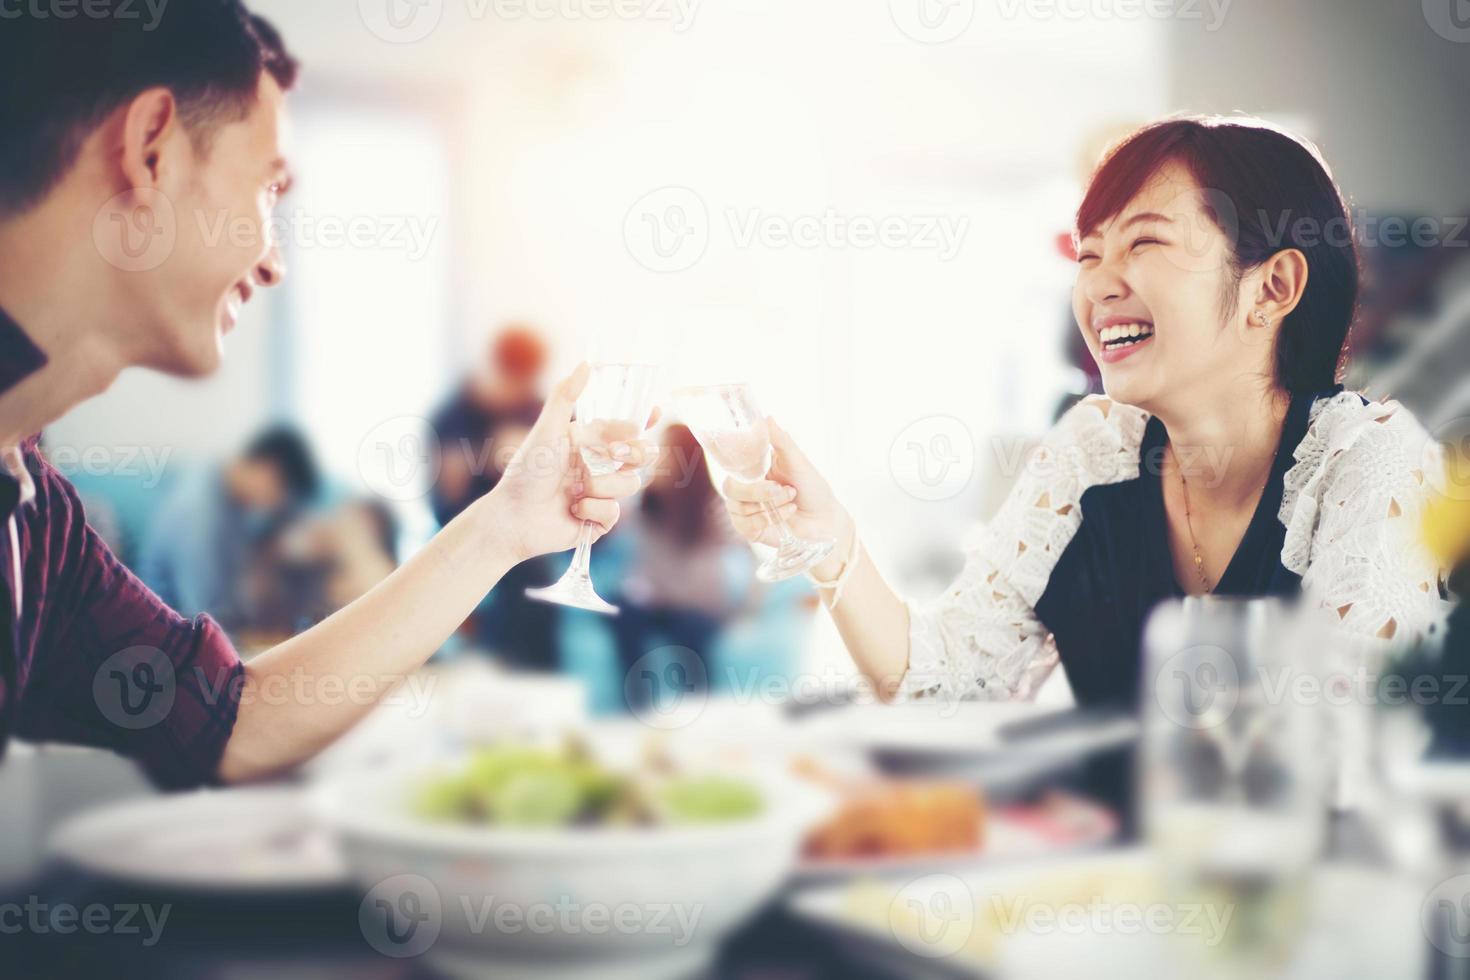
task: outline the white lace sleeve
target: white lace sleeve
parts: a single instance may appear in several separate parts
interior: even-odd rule
[[[908,669],[898,692],[901,700],[928,697],[998,700],[1030,698],[1058,661],[1054,639],[1033,612],[1061,555],[1081,524],[1080,499],[1089,487],[1138,477],[1138,452],[1148,415],[1138,409],[1093,396],[1072,407],[1026,458],[1022,471],[995,518],[984,527],[958,578],[939,598],[927,603],[908,602],[910,642]]]
[[[1441,594],[1446,573],[1421,540],[1422,515],[1433,489],[1434,468],[1443,466],[1442,451],[1407,410],[1395,401],[1364,403],[1354,392],[1344,392],[1314,404],[1310,426],[1294,453],[1296,462],[1286,475],[1280,518],[1286,528],[1282,565],[1301,575],[1304,597],[1330,613],[1340,628],[1356,636],[1413,641],[1444,630],[1443,621],[1452,606]]]

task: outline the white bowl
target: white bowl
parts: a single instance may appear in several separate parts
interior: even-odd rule
[[[764,811],[755,819],[708,825],[646,828],[517,829],[433,823],[414,816],[410,804],[428,774],[422,768],[412,772],[360,773],[323,784],[314,795],[314,809],[336,835],[349,871],[366,893],[358,916],[366,939],[381,952],[398,958],[428,954],[440,970],[458,975],[671,978],[697,972],[713,957],[719,941],[755,913],[779,888],[795,866],[805,834],[832,811],[827,793],[778,772],[741,775],[761,788]]]

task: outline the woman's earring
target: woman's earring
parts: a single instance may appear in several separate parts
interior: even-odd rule
[[[1266,317],[1264,313],[1258,310],[1255,314],[1255,318],[1259,326],[1264,328],[1269,325]]]

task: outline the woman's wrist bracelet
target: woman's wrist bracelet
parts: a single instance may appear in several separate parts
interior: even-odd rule
[[[862,554],[861,542],[855,526],[852,533],[852,542],[850,553],[844,562],[838,574],[830,580],[823,580],[808,572],[808,577],[819,590],[831,590],[831,596],[826,606],[830,610],[835,609],[841,598],[845,586],[859,562]]]

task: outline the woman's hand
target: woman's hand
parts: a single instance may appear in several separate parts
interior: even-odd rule
[[[511,459],[495,489],[483,499],[498,535],[504,540],[515,561],[574,548],[583,519],[593,523],[594,540],[613,528],[620,514],[617,499],[635,494],[642,485],[637,469],[656,457],[656,447],[644,441],[616,443],[609,447],[613,456],[625,464],[620,471],[604,476],[591,476],[584,466],[574,440],[572,420],[576,401],[590,377],[590,368],[585,363],[556,386],[537,421]]]
[[[774,454],[773,463],[767,479],[751,483],[728,478],[724,486],[727,510],[737,531],[749,541],[778,547],[779,538],[768,511],[762,505],[768,504],[789,524],[794,534],[805,539],[831,538],[839,542],[831,557],[811,570],[818,578],[829,578],[837,572],[850,552],[853,523],[820,473],[801,451],[789,434],[768,418]]]

